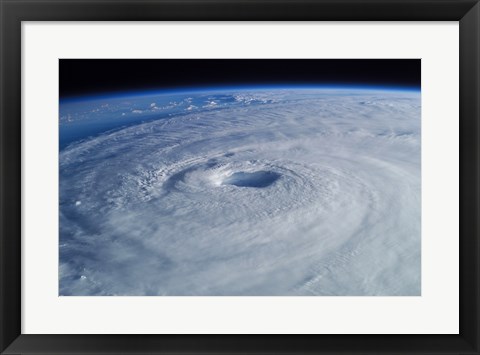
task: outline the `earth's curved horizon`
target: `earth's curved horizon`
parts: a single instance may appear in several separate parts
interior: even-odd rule
[[[180,295],[203,296],[242,295],[291,296],[298,295],[355,296],[420,295],[421,157],[421,91],[396,88],[302,87],[272,87],[232,88],[103,96],[60,101],[60,295]]]

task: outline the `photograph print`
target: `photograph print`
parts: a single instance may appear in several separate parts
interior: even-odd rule
[[[59,59],[59,296],[421,296],[421,59]]]

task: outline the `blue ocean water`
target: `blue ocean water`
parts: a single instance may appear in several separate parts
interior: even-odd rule
[[[194,112],[200,113],[206,111],[245,105],[249,106],[268,103],[270,100],[266,98],[264,100],[251,97],[247,94],[241,95],[252,90],[258,92],[274,90],[291,90],[292,87],[265,86],[251,88],[241,87],[208,88],[160,91],[130,92],[102,95],[86,96],[61,100],[59,107],[59,149],[62,150],[72,143],[94,137],[109,131],[114,131],[138,124]],[[338,90],[350,90],[347,96],[352,96],[351,87],[335,86],[300,86],[294,88],[298,90],[317,88],[330,88],[335,91],[324,95],[339,95]],[[362,86],[357,88],[370,90],[419,91],[413,88],[383,88]]]

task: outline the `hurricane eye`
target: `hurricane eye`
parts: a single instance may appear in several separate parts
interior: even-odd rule
[[[239,187],[246,187],[263,188],[267,187],[271,185],[281,177],[281,175],[275,172],[269,171],[258,171],[256,172],[237,172],[224,179],[222,183],[224,185],[233,185]]]

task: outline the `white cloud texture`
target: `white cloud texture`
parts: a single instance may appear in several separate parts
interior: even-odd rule
[[[220,109],[187,113],[133,126],[70,145],[60,153],[60,295],[420,295],[420,200],[421,184],[420,151],[420,92],[399,91],[294,89],[227,93],[233,98],[248,97],[251,104],[220,105]]]

